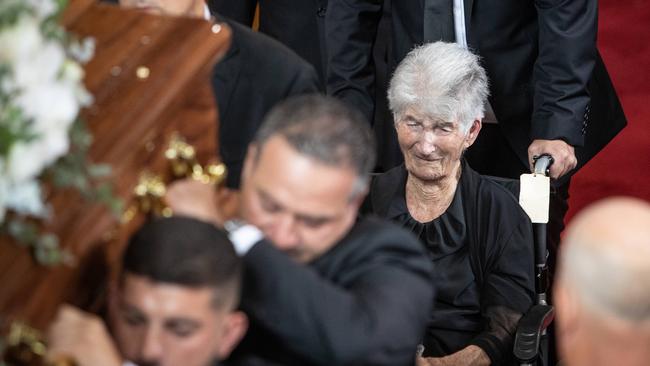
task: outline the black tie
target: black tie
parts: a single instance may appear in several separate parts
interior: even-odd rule
[[[425,0],[424,8],[424,42],[432,42],[436,41],[455,42],[455,34],[453,12],[453,0]]]

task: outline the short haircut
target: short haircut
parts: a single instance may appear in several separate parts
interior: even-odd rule
[[[423,45],[410,51],[397,68],[390,82],[388,93],[389,106],[397,122],[407,108],[415,108],[430,117],[438,118],[448,122],[458,122],[464,133],[468,131],[473,121],[484,117],[484,108],[489,92],[487,75],[480,63],[477,55],[457,44],[453,43],[436,42]]]
[[[233,308],[238,304],[241,286],[242,264],[225,232],[208,223],[188,217],[155,218],[145,223],[131,238],[123,255],[122,276],[126,273],[144,276],[152,281],[196,288],[206,287],[215,288],[215,307],[228,307]]]
[[[259,154],[264,144],[272,137],[278,135],[283,137],[296,151],[320,162],[331,166],[352,168],[357,174],[358,178],[352,193],[351,198],[366,190],[370,175],[374,167],[376,156],[374,139],[369,125],[360,112],[347,106],[342,102],[331,97],[314,94],[289,98],[276,106],[270,111],[256,135],[253,143],[257,145]]]

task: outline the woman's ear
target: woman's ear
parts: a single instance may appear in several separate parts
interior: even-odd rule
[[[465,149],[471,146],[475,141],[482,127],[482,124],[481,119],[475,119],[472,123],[472,124],[467,134],[465,141]]]

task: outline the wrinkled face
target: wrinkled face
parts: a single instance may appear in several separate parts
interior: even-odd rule
[[[481,126],[479,119],[474,121],[468,133],[464,133],[457,121],[444,121],[430,118],[414,108],[408,108],[406,112],[396,117],[396,127],[399,144],[404,157],[406,169],[412,175],[422,180],[433,181],[444,179],[454,173],[459,165],[463,151],[475,141]]]
[[[176,16],[202,16],[203,6],[203,0],[119,0],[120,5],[124,7],[141,9],[153,14]]]
[[[164,365],[209,366],[214,362],[227,356],[243,334],[246,324],[240,324],[242,314],[216,308],[213,303],[216,290],[207,287],[195,288],[171,284],[153,282],[142,276],[126,273],[120,287],[111,298],[110,313],[111,325],[117,345],[123,357],[141,366],[152,365]],[[239,325],[245,327],[240,330]]]
[[[242,217],[248,222],[260,228],[276,247],[285,252],[298,262],[306,263],[318,257],[337,243],[352,227],[363,195],[351,200],[350,198],[357,175],[353,168],[335,167],[323,164],[294,150],[283,137],[276,136],[270,138],[261,148],[259,157],[255,146],[249,149],[242,176]]]

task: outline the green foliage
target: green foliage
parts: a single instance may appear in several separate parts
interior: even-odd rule
[[[16,24],[21,15],[26,12],[30,12],[29,6],[22,1],[13,1],[3,0],[0,4],[0,31],[13,25]]]
[[[33,248],[34,257],[39,264],[47,266],[53,266],[65,263],[70,263],[73,259],[72,255],[68,252],[60,248],[58,238],[53,233],[43,233],[35,223],[26,220],[14,219],[9,220],[4,226],[4,233],[14,238],[18,244]]]
[[[10,149],[16,141],[22,141],[27,142],[36,137],[30,130],[31,121],[24,116],[21,109],[13,105],[4,105],[0,100],[0,157],[4,157],[8,156]]]
[[[105,180],[111,176],[111,169],[109,165],[103,164],[94,164],[88,161],[87,157],[89,149],[92,143],[92,136],[87,129],[85,125],[81,120],[77,120],[70,129],[70,135],[71,147],[69,152],[55,163],[47,172],[56,188],[72,188],[80,192],[85,199],[95,202],[99,202],[106,205],[117,218],[123,210],[123,203],[114,197],[111,184]]]
[[[30,131],[31,121],[25,116],[20,108],[12,103],[16,95],[0,89],[0,158],[7,156],[12,145],[18,141],[29,141],[35,137]],[[0,64],[0,85],[8,78],[11,71],[9,66],[5,64]]]

